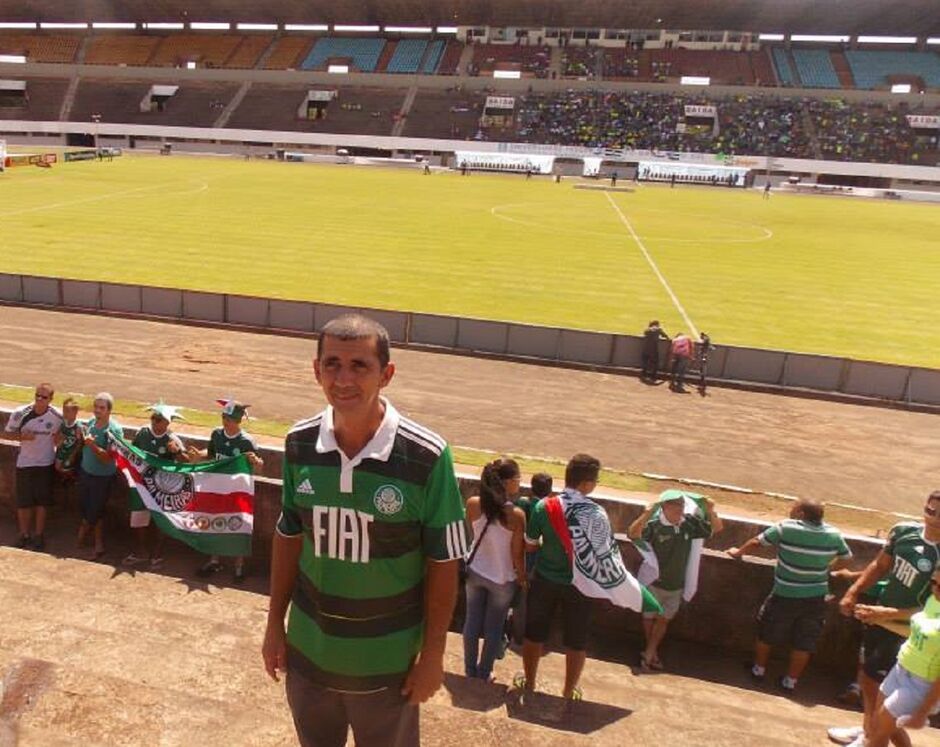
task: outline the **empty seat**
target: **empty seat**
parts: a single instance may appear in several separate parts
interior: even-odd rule
[[[436,40],[431,42],[428,46],[427,52],[423,63],[419,72],[426,74],[432,74],[436,73],[443,56],[445,47],[445,42],[441,40]]]
[[[897,75],[909,75],[921,77],[929,88],[940,88],[940,57],[932,52],[858,50],[846,51],[845,55],[858,88],[871,89],[888,86],[888,76]]]
[[[840,83],[828,50],[794,49],[792,52],[798,74],[803,86],[815,88],[840,88]]]
[[[361,37],[323,37],[318,40],[301,65],[302,69],[323,69],[331,59],[348,59],[356,69],[362,72],[374,72],[380,56],[386,43],[384,39]]]
[[[799,85],[796,73],[790,63],[787,53],[785,49],[775,47],[773,50],[773,59],[774,63],[780,83],[785,86],[797,86]]]
[[[428,41],[420,39],[406,39],[398,42],[391,58],[386,68],[386,72],[410,74],[417,73],[428,46]]]

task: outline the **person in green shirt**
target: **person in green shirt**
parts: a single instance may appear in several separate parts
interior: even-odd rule
[[[876,709],[879,687],[896,662],[907,631],[906,622],[921,609],[929,597],[931,579],[940,562],[940,491],[935,491],[928,496],[923,509],[923,522],[905,522],[895,525],[890,531],[884,547],[842,597],[839,612],[848,617],[854,617],[864,623],[862,672],[860,678],[865,714],[862,727],[833,727],[828,730],[829,739],[847,745],[862,738]],[[886,580],[877,605],[859,604],[859,597],[882,579]],[[894,744],[908,745],[905,735],[895,735]]]
[[[54,467],[57,473],[66,481],[70,481],[75,478],[81,455],[84,436],[82,425],[78,422],[79,406],[76,400],[71,396],[64,400],[62,405],[63,421],[57,433],[52,437],[56,447]]]
[[[705,510],[688,511],[685,491],[663,491],[659,500],[649,505],[628,528],[628,536],[633,540],[641,539],[650,547],[658,565],[658,577],[648,588],[664,608],[662,612],[643,612],[643,623],[646,646],[640,657],[641,668],[646,671],[664,669],[659,655],[659,647],[666,633],[669,624],[679,610],[685,589],[687,569],[694,541],[707,539],[724,527],[715,509],[715,505],[711,498],[696,495],[702,502]],[[693,494],[688,494],[690,502],[695,506]]]
[[[253,470],[262,469],[264,462],[258,454],[255,439],[242,429],[242,422],[248,417],[246,411],[249,406],[230,399],[216,400],[222,407],[221,419],[222,426],[212,431],[206,450],[199,450],[191,446],[188,452],[192,458],[222,459],[245,454],[247,459]],[[196,572],[201,577],[208,577],[223,570],[219,556],[213,555]],[[238,584],[245,579],[244,557],[240,556],[234,559],[234,579]]]
[[[777,681],[779,686],[785,693],[792,693],[815,648],[825,623],[825,600],[829,590],[829,569],[845,564],[851,557],[851,553],[840,531],[824,522],[824,504],[813,499],[804,498],[795,502],[788,518],[770,527],[738,548],[727,550],[729,556],[737,560],[760,546],[775,546],[777,553],[773,588],[758,612],[758,631],[751,674],[755,680],[763,680],[773,646],[789,646],[790,650],[787,673]]]
[[[885,747],[906,728],[917,729],[923,728],[931,715],[940,711],[940,572],[935,571],[930,581],[931,594],[923,610],[912,615],[909,622],[910,634],[899,651],[897,662],[880,686],[877,705],[864,738],[864,747]]]
[[[112,418],[113,398],[108,392],[101,392],[95,398],[93,404],[94,417],[82,423],[84,438],[81,456],[78,491],[82,520],[78,534],[78,545],[82,545],[88,533],[93,532],[95,547],[89,559],[99,560],[104,554],[102,517],[112,481],[117,471],[116,466],[109,450],[111,433],[122,438],[124,429]]]

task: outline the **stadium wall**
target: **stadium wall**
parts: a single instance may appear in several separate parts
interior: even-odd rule
[[[511,322],[344,306],[306,301],[275,299],[198,291],[48,277],[0,273],[0,303],[154,318],[311,336],[328,320],[348,311],[364,311],[386,326],[393,343],[463,353],[504,357],[539,363],[628,371],[641,368],[642,338],[617,333],[549,327]],[[822,355],[718,345],[709,360],[709,381],[821,396],[853,398],[927,409],[940,408],[940,370],[855,360]]]
[[[710,645],[739,655],[751,651],[755,629],[753,617],[773,583],[773,562],[768,557],[755,557],[739,561],[731,560],[724,551],[745,541],[767,527],[768,523],[724,515],[725,529],[707,542],[702,562],[699,595],[683,608],[669,630],[677,639]],[[263,474],[256,477],[254,510],[253,563],[257,569],[268,567],[271,549],[271,540],[280,511],[282,485],[279,474],[284,452],[278,448],[261,448],[265,463]],[[839,615],[835,602],[830,600],[826,626],[816,659],[817,664],[851,679],[857,659],[858,631]],[[624,647],[641,634],[639,615],[596,602],[592,636],[601,648],[609,649],[611,644]],[[595,497],[608,513],[628,568],[636,572],[641,558],[625,535],[628,525],[644,510],[643,502],[597,493]],[[14,495],[16,443],[0,440],[0,511],[11,523],[15,517]],[[123,479],[116,479],[112,484],[105,521],[109,536],[128,533],[127,489]],[[51,522],[70,524],[78,520],[75,494],[57,486]],[[857,536],[847,536],[858,568],[873,559],[883,544],[879,541]],[[478,481],[475,476],[457,473],[463,498],[478,494]],[[184,440],[204,449],[206,439],[184,436]],[[0,410],[0,431],[5,425],[10,410]],[[130,438],[135,430],[128,428],[124,433]]]

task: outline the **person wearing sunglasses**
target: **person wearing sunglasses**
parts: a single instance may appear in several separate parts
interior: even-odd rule
[[[827,733],[833,742],[861,747],[867,745],[865,731],[870,729],[878,702],[879,687],[898,660],[898,654],[910,629],[909,621],[913,615],[921,610],[930,596],[931,581],[940,562],[940,489],[929,495],[923,509],[923,522],[902,522],[892,528],[885,546],[847,591],[840,602],[840,610],[843,615],[856,618],[865,625],[862,648],[862,670],[859,677],[865,710],[864,725],[855,727],[833,727]],[[858,604],[859,596],[882,579],[886,581],[877,605]],[[893,744],[910,745],[905,733],[899,732],[891,736]]]
[[[19,441],[20,447],[16,462],[16,503],[18,527],[20,536],[16,546],[22,549],[44,550],[45,545],[44,532],[48,507],[53,505],[53,483],[55,452],[54,435],[58,432],[63,420],[60,411],[51,405],[54,392],[52,384],[42,383],[36,387],[34,401],[15,410],[8,419],[4,436],[10,440]]]

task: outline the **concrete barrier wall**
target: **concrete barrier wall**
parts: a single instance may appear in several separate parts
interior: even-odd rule
[[[486,320],[217,293],[0,273],[0,302],[21,303],[163,317],[202,323],[226,324],[312,334],[332,318],[350,311],[363,311],[387,326],[392,342],[562,363],[636,370],[641,364],[642,339],[635,336]],[[816,355],[717,345],[709,361],[709,377],[720,380],[854,396],[929,406],[940,406],[940,370],[910,367]],[[660,361],[665,364],[668,347],[660,346]]]

